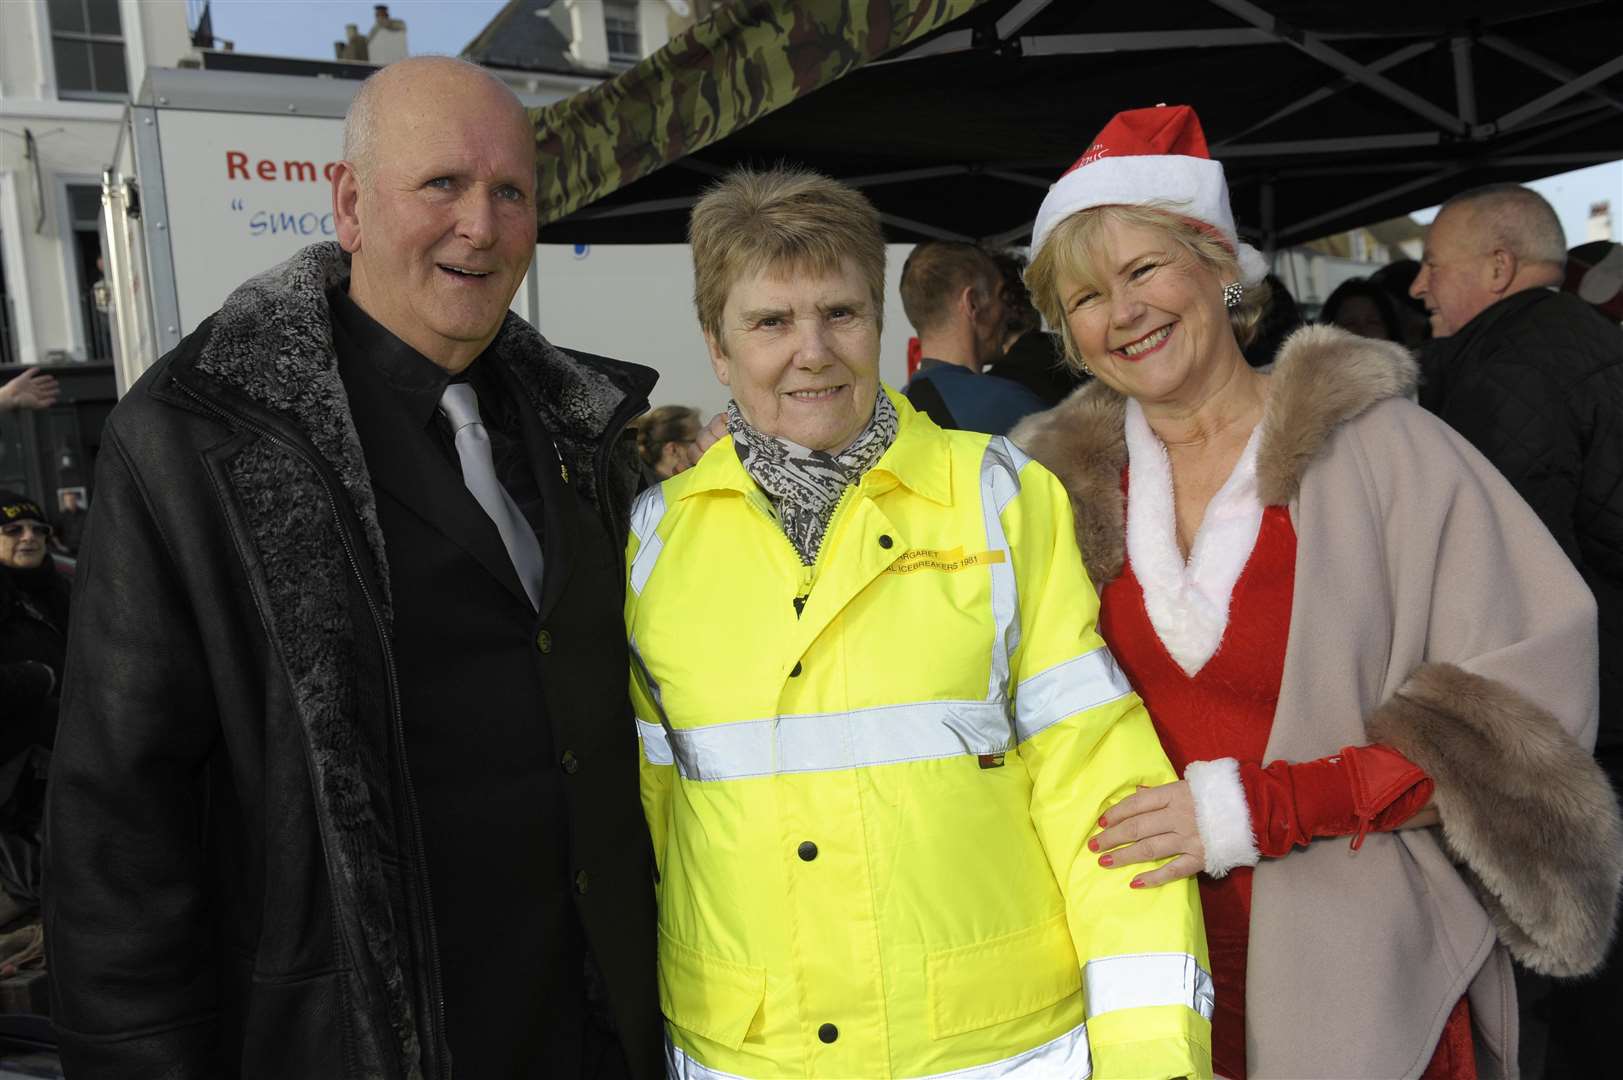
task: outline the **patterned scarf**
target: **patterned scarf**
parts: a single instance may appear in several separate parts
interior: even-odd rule
[[[873,466],[896,438],[900,417],[882,389],[877,395],[873,417],[851,445],[839,453],[812,450],[789,441],[761,433],[744,419],[735,402],[728,403],[727,422],[740,460],[746,471],[769,497],[782,528],[805,565],[813,565],[823,536],[844,491]]]

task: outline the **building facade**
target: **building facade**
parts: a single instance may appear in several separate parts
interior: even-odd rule
[[[32,363],[109,358],[106,322],[96,306],[101,171],[112,156],[125,104],[148,65],[175,66],[191,49],[183,5],[124,0],[7,0],[0,4],[0,363]]]

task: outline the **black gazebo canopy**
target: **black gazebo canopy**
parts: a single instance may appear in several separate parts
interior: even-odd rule
[[[1224,161],[1241,230],[1267,248],[1295,243],[1431,205],[1464,188],[1499,180],[1521,181],[1623,157],[1623,2],[1613,0],[1372,0],[1351,4],[1288,0],[1165,0],[1155,4],[1074,0],[987,0],[947,25],[665,165],[542,229],[542,242],[680,242],[692,200],[714,176],[736,164],[803,163],[862,187],[883,213],[892,239],[963,238],[1002,244],[1023,243],[1043,194],[1116,111],[1165,102],[1196,107],[1215,156]]]

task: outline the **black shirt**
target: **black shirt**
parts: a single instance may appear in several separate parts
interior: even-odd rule
[[[462,482],[460,462],[438,402],[451,376],[365,314],[341,290],[330,294],[339,367],[377,498],[393,611],[393,632],[408,762],[416,794],[442,971],[447,1037],[457,1076],[502,1078],[578,1075],[584,1010],[582,936],[572,900],[567,811],[535,646],[538,618],[519,586],[499,534]],[[460,375],[475,387],[497,474],[540,538],[544,504],[536,467],[557,468],[554,451],[533,421],[528,430],[496,359],[487,351]]]

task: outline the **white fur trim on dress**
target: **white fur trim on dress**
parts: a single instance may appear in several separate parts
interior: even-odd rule
[[[1212,761],[1199,761],[1188,764],[1184,777],[1193,799],[1197,826],[1205,851],[1205,873],[1219,879],[1235,867],[1258,865],[1260,855],[1251,824],[1251,815],[1235,758],[1223,758]]]
[[[1257,491],[1257,458],[1261,424],[1253,432],[1227,481],[1208,504],[1186,564],[1177,542],[1173,481],[1165,448],[1152,431],[1138,402],[1129,398],[1125,411],[1125,430],[1129,462],[1126,534],[1127,553],[1143,593],[1147,613],[1158,638],[1181,669],[1193,678],[1218,650],[1227,626],[1232,592],[1252,553],[1260,530],[1263,510]]]
[[[1254,248],[1239,241],[1234,223],[1223,166],[1215,160],[1184,155],[1128,155],[1098,158],[1076,168],[1051,185],[1035,219],[1031,247],[1033,260],[1055,226],[1063,219],[1082,210],[1109,205],[1154,205],[1203,223],[1214,229],[1235,251],[1242,279],[1249,286],[1262,280],[1269,270],[1265,258]]]

